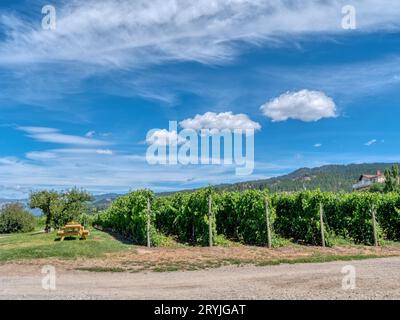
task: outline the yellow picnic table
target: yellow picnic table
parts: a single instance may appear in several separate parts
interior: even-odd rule
[[[61,241],[63,241],[65,237],[75,236],[79,236],[83,239],[85,239],[89,235],[89,231],[84,229],[84,227],[80,224],[76,222],[72,221],[72,222],[67,223],[61,230],[57,232],[57,236],[59,236]]]

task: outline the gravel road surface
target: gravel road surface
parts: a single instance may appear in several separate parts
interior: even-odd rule
[[[103,273],[63,270],[56,269],[56,289],[49,291],[42,288],[43,275],[39,266],[12,264],[0,265],[0,299],[400,299],[400,257],[356,261],[285,265],[258,267],[252,266],[238,267],[232,266],[200,271],[172,272],[159,273],[155,272],[137,273]],[[343,277],[342,268],[348,265],[354,266],[356,273],[355,289],[343,290],[342,285]]]

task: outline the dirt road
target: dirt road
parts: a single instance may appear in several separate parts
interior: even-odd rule
[[[200,271],[172,272],[116,273],[100,273],[65,270],[56,270],[56,291],[47,291],[42,288],[42,275],[40,266],[32,266],[9,264],[0,266],[0,299],[7,299],[349,299],[400,299],[400,257],[356,261],[303,264],[256,267],[252,266],[240,267],[232,266]],[[356,289],[344,290],[342,286],[342,280],[345,275],[341,273],[342,268],[347,265],[355,266],[356,276]]]

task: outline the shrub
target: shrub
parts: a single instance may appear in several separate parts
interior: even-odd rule
[[[372,210],[378,208],[380,201],[380,195],[378,194],[365,192],[366,193],[338,194],[325,194],[324,208],[327,224],[336,235],[355,242],[356,243],[373,244],[374,240],[373,229]],[[377,229],[379,238],[382,238],[383,235],[378,225]]]
[[[275,231],[280,235],[286,238],[291,238],[296,241],[301,241],[310,244],[321,245],[322,241],[321,236],[320,211],[320,204],[323,200],[324,196],[320,191],[308,191],[290,194],[286,193],[275,195],[273,199],[276,213],[276,220],[274,226]],[[325,228],[325,241],[329,244],[330,235],[328,225]]]
[[[267,192],[256,190],[248,190],[241,192],[227,192],[222,195],[218,213],[217,216],[217,222],[219,226],[219,232],[227,237],[227,238],[248,244],[261,245],[265,245],[267,241],[266,212],[265,207],[265,201],[267,197]],[[270,219],[272,225],[274,218],[272,208],[270,206]]]
[[[323,203],[324,213],[325,237],[329,245],[337,237],[357,243],[374,244],[372,210],[376,210],[377,230],[378,240],[400,240],[400,234],[400,195],[396,193],[383,194],[366,192],[345,194],[315,191],[308,191],[289,194],[285,193],[274,195],[274,204],[277,217],[275,228],[280,235],[313,244],[321,244],[319,216],[319,203]]]
[[[0,212],[0,233],[20,233],[29,232],[34,230],[36,224],[36,220],[34,216],[30,213],[24,209],[22,205],[17,203],[8,204],[3,207]]]
[[[185,243],[207,245],[209,240],[209,229],[208,206],[209,196],[212,192],[212,211],[215,216],[218,205],[218,195],[209,188],[190,193],[177,193],[171,196],[160,198],[155,201],[155,225],[158,230],[167,235],[175,236],[178,241]],[[216,228],[215,219],[213,219],[212,229],[214,237],[216,234]]]
[[[217,230],[218,234],[224,235],[228,239],[232,240],[237,241],[243,240],[239,230],[240,220],[240,214],[238,210],[238,205],[241,193],[237,192],[223,192],[220,196],[218,210],[216,217],[217,221]]]
[[[396,241],[400,241],[400,193],[387,193],[389,194],[380,195],[380,200],[377,207],[377,218],[379,225],[382,229],[385,239],[390,240]]]
[[[140,190],[135,192],[132,192],[115,200],[107,210],[101,214],[95,219],[94,223],[104,228],[113,230],[121,234],[125,237],[130,239],[138,244],[145,244],[147,241],[147,199],[153,197],[153,192],[146,190]],[[153,221],[154,216],[150,217]]]
[[[96,217],[92,214],[82,213],[76,218],[76,221],[80,223],[82,226],[87,227],[94,224],[93,223],[95,218]]]

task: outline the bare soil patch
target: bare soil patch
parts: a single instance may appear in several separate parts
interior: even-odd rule
[[[158,272],[169,271],[190,271],[213,268],[231,265],[254,265],[259,266],[299,262],[319,262],[339,260],[359,259],[375,257],[381,257],[400,256],[400,246],[385,246],[381,247],[359,246],[345,246],[326,248],[310,246],[291,245],[285,247],[270,249],[262,247],[245,246],[229,247],[189,247],[167,248],[148,248],[135,246],[130,250],[105,254],[102,258],[57,259],[53,258],[29,260],[5,263],[10,266],[18,265],[42,266],[46,264],[51,264],[63,270],[79,270],[99,272],[135,272],[154,271]]]

